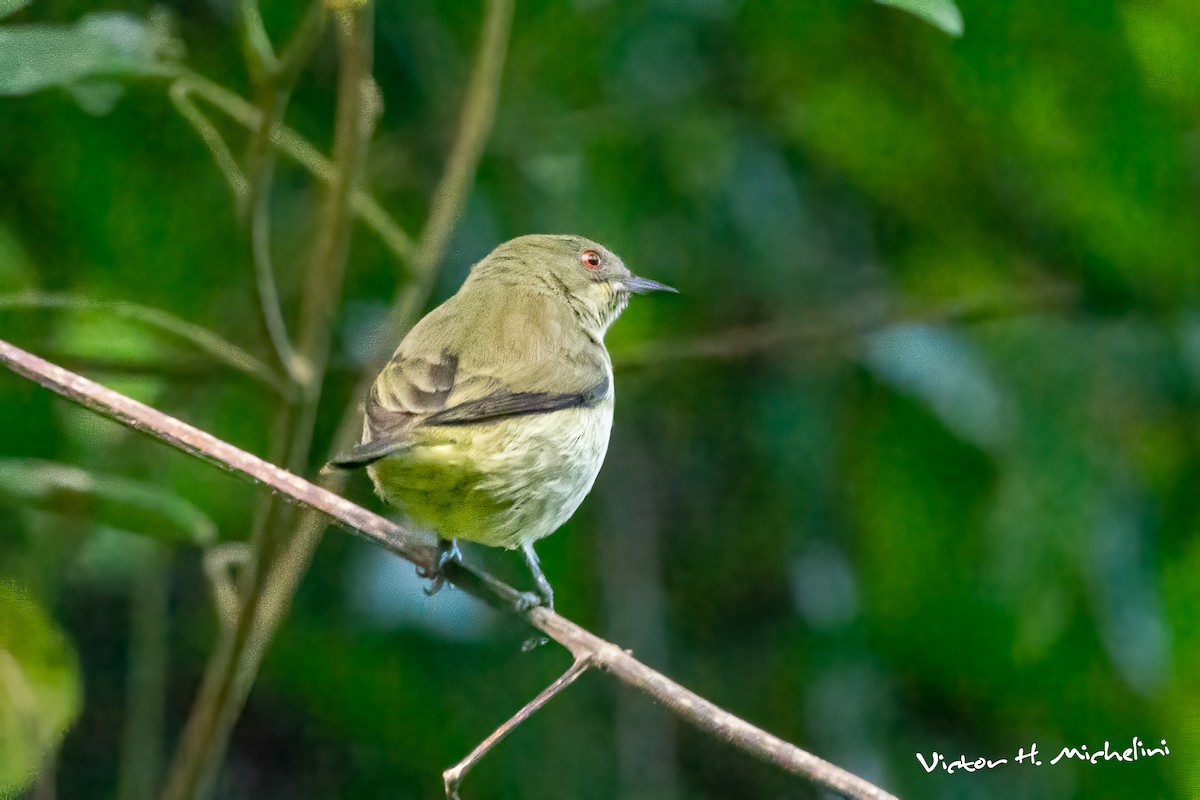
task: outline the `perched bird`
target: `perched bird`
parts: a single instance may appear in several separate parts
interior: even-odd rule
[[[593,241],[572,235],[526,235],[501,244],[474,267],[458,292],[414,325],[376,380],[366,401],[362,443],[330,463],[340,468],[366,467],[380,497],[438,536],[442,554],[430,593],[441,586],[440,568],[458,555],[456,538],[522,551],[544,603],[553,608],[553,591],[540,566],[533,544],[558,529],[576,510],[595,482],[607,449],[614,407],[613,371],[603,336],[634,294],[674,288],[632,274],[615,254]],[[525,606],[540,600],[527,594]]]

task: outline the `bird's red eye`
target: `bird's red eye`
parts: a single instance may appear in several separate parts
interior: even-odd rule
[[[599,254],[594,251],[589,250],[582,253],[581,258],[582,263],[587,269],[592,270],[599,269],[602,263],[602,260]]]

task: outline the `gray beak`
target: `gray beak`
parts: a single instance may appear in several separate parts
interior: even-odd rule
[[[631,276],[620,280],[623,285],[630,293],[640,294],[655,291],[664,291],[678,294],[678,290],[659,282],[649,279],[636,276]]]

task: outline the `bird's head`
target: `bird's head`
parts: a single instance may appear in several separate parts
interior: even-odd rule
[[[601,336],[626,306],[631,295],[655,291],[677,292],[673,288],[659,282],[634,275],[617,255],[598,243],[580,236],[535,234],[518,237],[501,244],[473,268],[471,278],[475,281],[495,281],[559,297],[569,304],[584,325]]]

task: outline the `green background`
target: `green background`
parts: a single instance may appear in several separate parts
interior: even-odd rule
[[[1192,0],[959,2],[966,31],[957,39],[902,11],[862,0],[638,2],[518,3],[494,131],[443,262],[432,301],[443,299],[497,242],[528,232],[579,232],[612,247],[634,271],[680,288],[680,296],[637,298],[607,338],[616,366],[617,420],[606,466],[581,511],[539,550],[562,612],[742,717],[908,798],[1200,798],[1200,6]],[[131,755],[151,767],[172,752],[218,629],[197,539],[245,540],[259,490],[1,374],[0,580],[8,619],[38,618],[13,634],[0,619],[0,646],[19,654],[23,631],[51,643],[27,658],[30,672],[58,687],[48,715],[70,704],[77,661],[80,703],[52,769],[59,797],[116,797],[130,743],[120,735],[135,695],[162,691],[163,736]],[[324,540],[235,730],[217,797],[439,797],[442,772],[568,665],[556,646],[521,652],[527,629],[451,588],[427,600],[410,566],[337,531]],[[269,363],[249,257],[228,188],[202,141],[168,101],[164,79],[131,77],[113,106],[86,109],[61,87],[0,96],[0,293],[40,291],[157,307],[218,333]],[[693,730],[605,675],[589,673],[506,740],[464,783],[466,798],[659,798],[818,797],[812,786]],[[419,232],[457,124],[461,96],[479,36],[481,4],[419,1],[376,6],[374,74],[385,104],[365,167],[365,185],[408,232]],[[274,398],[260,385],[158,332],[102,312],[0,307],[0,336],[263,455],[269,453]],[[405,269],[362,224],[356,226],[308,473],[316,475],[362,366],[365,336],[384,316]],[[270,202],[284,316],[293,321],[315,212],[312,177],[282,158]],[[229,2],[169,4],[190,68],[244,95],[250,92]],[[286,122],[328,152],[337,58],[327,34],[301,76]],[[1131,763],[1012,765],[1017,749],[1128,743],[1168,741],[1171,755]],[[166,674],[143,680],[130,630],[156,608],[165,613]],[[117,481],[111,495],[53,493],[53,478],[18,459],[40,459]],[[95,5],[38,1],[0,24],[75,23]],[[914,755],[1010,758],[1010,764],[972,774],[926,773]],[[515,555],[469,548],[466,555],[522,587],[529,580]],[[263,2],[267,30],[282,39],[295,22],[290,3]],[[119,479],[159,488],[169,510],[146,510]],[[361,475],[348,496],[379,508]],[[104,4],[145,19],[148,3]],[[245,137],[222,122],[237,156]]]

